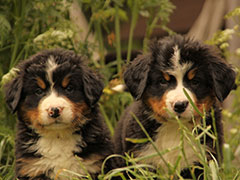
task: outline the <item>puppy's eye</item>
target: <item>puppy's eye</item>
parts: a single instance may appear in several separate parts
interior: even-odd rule
[[[170,75],[164,72],[162,72],[162,75],[159,79],[159,85],[161,86],[165,86],[169,83],[171,79]]]
[[[72,93],[74,90],[74,86],[72,85],[68,85],[65,89],[66,92],[68,93]]]
[[[163,78],[162,78],[160,79],[159,80],[159,85],[167,85],[168,83],[168,81]]]
[[[192,86],[199,86],[200,83],[199,79],[193,79],[190,81]]]
[[[40,88],[38,88],[35,90],[35,94],[39,96],[43,95],[44,91]]]

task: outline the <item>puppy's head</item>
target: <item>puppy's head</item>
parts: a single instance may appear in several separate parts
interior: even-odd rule
[[[190,104],[188,99],[184,93],[184,88],[197,107],[202,111],[205,109],[206,111],[214,104],[216,100],[222,102],[235,86],[235,73],[229,65],[208,46],[178,35],[177,36],[167,37],[157,41],[158,40],[153,41],[150,47],[150,54],[138,56],[128,67],[124,75],[125,82],[130,92],[137,100],[141,99],[149,105],[157,116],[166,120],[173,114],[183,119],[190,119],[193,115],[198,116]]]
[[[45,51],[39,53],[33,56],[19,65],[19,72],[16,78],[6,85],[6,94],[5,96],[7,104],[12,111],[13,112],[18,111],[18,115],[20,116],[20,120],[24,120],[24,121],[35,128],[50,128],[77,126],[80,124],[84,124],[85,120],[84,115],[93,107],[100,97],[103,87],[100,77],[88,68],[83,62],[82,57],[75,55],[72,51],[59,50]]]

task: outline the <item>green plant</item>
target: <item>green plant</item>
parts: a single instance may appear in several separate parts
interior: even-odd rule
[[[232,19],[235,24],[236,25],[232,28],[228,28],[221,31],[216,32],[212,38],[211,40],[206,41],[207,44],[214,45],[218,46],[222,51],[225,58],[229,60],[231,60],[234,56],[238,58],[240,58],[240,48],[235,49],[234,52],[230,52],[228,48],[229,48],[229,42],[233,37],[233,35],[236,35],[239,39],[240,37],[240,9],[239,7],[237,8],[225,15],[225,19]]]
[[[127,92],[115,92],[112,87],[123,82],[122,78],[122,74],[125,64],[129,63],[131,59],[131,53],[134,48],[134,40],[133,38],[136,25],[140,15],[147,19],[147,24],[145,36],[142,47],[143,51],[146,52],[148,42],[154,29],[160,27],[170,34],[174,33],[166,27],[174,7],[170,0],[131,0],[127,1],[123,0],[78,0],[79,3],[89,20],[89,31],[84,41],[74,41],[78,29],[70,19],[68,9],[72,5],[72,0],[50,0],[46,1],[38,0],[6,0],[0,2],[0,68],[1,86],[7,81],[13,78],[15,73],[16,69],[12,69],[17,63],[40,50],[59,47],[72,50],[86,56],[89,61],[89,65],[98,70],[103,76],[105,84],[104,92],[99,103],[101,111],[105,119],[112,134],[114,133],[114,128],[122,112],[133,100],[132,96]],[[203,153],[199,155],[204,165],[205,175],[206,179],[232,179],[237,180],[240,176],[239,166],[240,162],[238,151],[240,142],[240,126],[239,122],[240,110],[240,90],[238,89],[235,94],[236,97],[233,103],[233,111],[223,111],[226,124],[230,129],[230,133],[226,133],[226,144],[224,150],[224,159],[223,164],[217,164],[214,160],[207,164],[205,154]],[[11,114],[6,107],[4,101],[3,93],[1,91],[0,99],[0,179],[8,180],[12,180],[14,175],[14,140],[16,117]],[[98,179],[109,179],[114,176],[119,176],[123,177],[122,172],[127,170],[132,175],[137,177],[137,179],[152,179],[156,178],[169,179],[173,179],[176,175],[181,179],[178,168],[178,161],[174,164],[168,164],[168,171],[164,173],[161,169],[157,169],[156,173],[150,171],[153,167],[142,163],[143,159],[135,158],[131,155],[126,154],[126,156],[120,156],[130,165],[124,168],[115,169],[106,174],[102,173]],[[217,33],[209,43],[217,45],[223,50],[223,54],[229,59],[234,56],[239,58],[240,50],[236,49],[235,53],[230,53],[227,48],[228,46],[227,42],[232,34],[240,35],[239,26],[240,10],[237,8],[226,16],[228,18],[234,18],[236,25],[234,28]],[[182,131],[182,137],[187,137],[194,141],[194,146],[198,147],[199,143],[199,136],[204,136],[208,133],[212,133],[213,138],[218,135],[208,131],[208,127],[203,127],[204,133],[197,136],[187,130],[179,121]],[[125,20],[130,22],[129,40],[126,46],[121,42],[120,31],[120,26]],[[117,56],[116,60],[107,64],[105,61],[105,53],[113,49]],[[87,40],[90,32],[95,33],[96,43],[91,43]],[[127,60],[125,63],[120,54],[124,48],[127,49]],[[141,143],[152,140],[148,137],[147,139],[128,139],[137,143]],[[99,61],[93,60],[92,55],[94,51],[98,52],[100,57]],[[169,149],[164,152],[159,152],[156,148],[156,154],[151,155],[151,157],[158,156],[172,150],[173,149]],[[182,154],[180,158],[184,158],[184,150],[180,144]],[[240,85],[240,79],[238,75],[237,84]],[[200,148],[201,153],[206,151]],[[116,155],[111,155],[106,161],[110,158]]]
[[[34,40],[38,35],[47,31],[51,28],[63,27],[69,21],[63,21],[68,15],[67,7],[71,4],[70,0],[66,1],[60,0],[54,1],[56,0],[45,1],[35,0],[31,1],[27,0],[8,0],[0,2],[0,25],[1,23],[0,32],[0,77],[1,81],[0,102],[1,102],[0,109],[0,177],[6,180],[12,180],[14,176],[14,140],[16,117],[12,115],[5,105],[2,89],[2,86],[14,76],[14,71],[17,70],[13,68],[19,61],[25,59],[39,50],[35,46]]]
[[[240,161],[240,132],[239,130],[240,128],[239,118],[240,114],[240,109],[239,105],[240,101],[240,89],[238,88],[233,94],[234,98],[232,102],[232,106],[230,110],[224,109],[223,113],[225,121],[225,136],[226,142],[225,149],[226,147],[225,153],[229,153],[226,157],[225,161],[228,161],[228,164],[225,164],[223,168],[225,172],[232,172],[234,168],[234,170],[238,172],[238,176],[235,177],[239,177]],[[229,42],[234,36],[240,40],[240,8],[238,7],[232,11],[226,14],[224,19],[232,19],[235,24],[234,28],[230,28],[217,32],[213,37],[213,38],[206,42],[209,44],[218,46],[221,50],[225,59],[230,62],[234,62],[233,60],[234,58],[238,60],[240,59],[240,48],[238,47],[230,52],[228,48],[230,46]],[[239,88],[240,83],[240,71],[239,67],[235,69],[237,74],[236,83]],[[235,163],[230,166],[231,162]],[[229,178],[228,174],[225,178]],[[239,64],[239,60],[237,63]]]

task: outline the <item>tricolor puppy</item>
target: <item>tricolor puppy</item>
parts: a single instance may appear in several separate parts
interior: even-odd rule
[[[53,180],[57,175],[57,179],[64,180],[68,177],[73,177],[72,173],[66,173],[65,169],[82,175],[86,175],[86,171],[94,177],[100,172],[102,162],[104,158],[112,152],[112,146],[110,136],[98,109],[97,102],[102,92],[103,86],[100,77],[85,65],[81,57],[72,52],[59,49],[41,52],[22,62],[18,67],[19,71],[15,79],[6,85],[6,101],[12,112],[17,111],[18,120],[16,142],[16,177],[22,180]]]
[[[184,92],[184,88],[196,106],[202,113],[206,112],[206,126],[211,126],[211,131],[214,132],[213,121],[211,114],[213,108],[216,121],[216,126],[218,137],[218,141],[214,142],[212,138],[206,136],[206,146],[208,158],[211,158],[210,153],[217,158],[216,142],[221,148],[223,141],[223,134],[221,118],[221,104],[230,92],[235,86],[235,73],[227,63],[208,46],[179,35],[167,37],[157,41],[153,41],[150,47],[150,52],[145,55],[141,55],[134,59],[132,63],[127,68],[124,75],[126,85],[133,96],[136,100],[131,106],[126,109],[116,129],[115,140],[115,153],[122,154],[125,152],[132,153],[137,157],[142,157],[157,153],[151,143],[135,144],[126,140],[126,138],[138,139],[141,138],[146,138],[146,136],[134,118],[132,114],[135,114],[153,140],[160,152],[163,152],[168,149],[173,149],[163,155],[165,163],[160,156],[146,159],[144,162],[166,170],[166,162],[175,165],[179,156],[182,157],[179,164],[182,176],[186,178],[191,178],[190,172],[186,169],[187,165],[199,165],[200,161],[189,140],[185,136],[183,145],[186,157],[185,160],[180,147],[182,134],[177,119],[191,132],[194,128],[194,120],[197,125],[201,125],[203,122],[199,114],[194,110]],[[196,177],[201,171],[195,170]],[[123,162],[119,162],[119,166],[124,166]]]

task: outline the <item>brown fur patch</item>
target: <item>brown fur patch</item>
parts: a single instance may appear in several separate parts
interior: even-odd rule
[[[81,125],[86,124],[84,123],[88,120],[87,119],[84,115],[88,114],[90,111],[89,107],[88,106],[85,102],[80,103],[76,103],[70,102],[72,104],[73,108],[73,113],[75,118],[74,118],[73,122],[73,126],[78,126],[79,124]]]
[[[67,77],[66,75],[62,81],[62,87],[65,88],[67,87],[70,81],[69,75],[67,75]]]
[[[25,116],[23,116],[25,121],[30,123],[34,128],[40,129],[42,128],[40,116],[39,118],[39,112],[37,108],[29,110],[25,109],[25,107],[23,106],[21,106],[21,113]]]
[[[162,122],[166,122],[166,120],[162,117],[167,117],[166,106],[166,96],[165,93],[161,99],[156,97],[150,97],[147,99],[147,103],[149,104],[152,109],[154,113],[155,118],[159,121]]]
[[[38,161],[38,159],[34,158],[21,158],[16,160],[18,161],[16,162],[19,166],[19,172],[18,172],[20,176],[29,176],[30,178],[30,179],[34,177],[38,176],[45,173],[44,171],[36,171],[33,169],[31,168],[35,167],[34,164],[36,164]]]
[[[188,79],[191,80],[195,77],[196,72],[197,68],[193,68],[195,69],[190,70],[187,75]]]
[[[44,81],[39,77],[36,78],[37,82],[37,85],[42,89],[46,89],[46,85]]]
[[[214,96],[208,95],[210,96],[208,96],[205,98],[204,99],[195,101],[196,103],[197,108],[198,108],[201,113],[204,113],[205,110],[206,112],[210,110],[210,109],[213,105],[215,103],[215,99]],[[195,111],[194,116],[197,116],[197,112],[196,113]]]
[[[39,113],[37,109],[32,110],[28,111],[27,110],[26,115],[30,121],[33,126],[38,129],[41,128],[42,128],[41,121],[40,116],[39,118]]]

